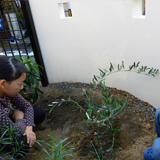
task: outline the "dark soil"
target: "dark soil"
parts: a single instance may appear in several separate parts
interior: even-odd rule
[[[91,145],[91,141],[98,140],[97,147],[103,146],[104,152],[104,157],[109,160],[143,160],[143,151],[148,147],[152,146],[153,141],[156,137],[154,121],[154,117],[156,109],[148,103],[143,101],[139,99],[127,92],[119,90],[115,88],[109,88],[108,86],[108,90],[112,92],[113,95],[118,95],[120,100],[124,94],[128,94],[128,102],[130,105],[128,108],[124,109],[124,114],[117,117],[115,121],[115,127],[121,129],[119,136],[121,136],[116,142],[122,145],[114,150],[116,154],[115,156],[112,152],[107,153],[106,150],[110,147],[106,144],[109,142],[109,138],[106,137],[101,139],[97,136],[94,136],[94,132],[98,131],[94,127],[90,127],[90,133],[84,132],[86,130],[85,125],[84,119],[85,113],[82,112],[74,106],[68,103],[54,108],[51,114],[46,110],[47,115],[47,119],[37,131],[36,130],[37,139],[46,141],[50,143],[50,139],[48,136],[48,130],[50,130],[53,136],[58,140],[68,137],[70,142],[74,145],[75,150],[74,150],[73,154],[76,155],[76,160],[94,160],[93,155],[89,152],[90,148],[86,147],[86,145]],[[54,101],[58,101],[62,99],[66,99],[69,97],[80,104],[85,108],[84,98],[82,94],[82,87],[89,91],[92,91],[88,84],[76,83],[57,83],[55,84],[51,84],[45,88],[41,89],[45,92],[41,97],[41,102],[40,104],[43,109],[49,109],[48,104],[50,104]],[[30,155],[29,158],[31,160],[39,160],[43,157],[47,156],[41,151],[36,150],[37,146],[36,144],[30,152],[31,153],[36,153],[36,155]],[[100,93],[100,88],[97,89],[94,94],[99,95]],[[101,99],[96,97],[95,102],[100,103]],[[41,130],[46,123],[47,121],[46,129]],[[68,160],[72,159],[70,156]]]

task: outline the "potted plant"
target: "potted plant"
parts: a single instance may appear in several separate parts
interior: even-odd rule
[[[44,69],[43,68],[43,67],[37,64],[37,63],[34,58],[32,58],[28,55],[24,55],[26,56],[21,56],[21,60],[20,60],[26,67],[28,71],[26,74],[26,78],[23,84],[24,88],[21,90],[20,94],[26,99],[33,105],[33,107],[36,105],[40,106],[39,105],[38,103],[37,105],[39,98],[39,93],[42,94],[44,93],[40,90],[39,86],[39,82],[41,79],[40,75],[41,73],[40,68]],[[18,58],[20,57],[15,57]]]

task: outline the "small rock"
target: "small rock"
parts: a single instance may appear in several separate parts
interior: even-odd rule
[[[52,119],[48,119],[47,122],[50,122],[51,120]]]
[[[146,126],[146,130],[147,128],[148,130],[152,128],[151,124],[148,123]]]

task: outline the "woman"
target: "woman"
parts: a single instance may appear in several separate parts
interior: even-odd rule
[[[146,160],[160,160],[160,108],[158,108],[155,115],[155,123],[156,131],[158,138],[155,139],[153,143],[152,147],[147,148],[144,152],[143,155],[145,159]]]
[[[31,104],[24,99],[19,93],[23,88],[23,83],[25,80],[27,71],[24,65],[20,62],[14,58],[4,57],[0,57],[0,114],[1,112],[0,119],[0,129],[1,127],[0,133],[2,134],[7,126],[8,127],[13,126],[16,134],[15,135],[20,142],[23,141],[29,146],[27,147],[32,147],[34,144],[36,140],[36,135],[33,131],[33,127],[37,124],[38,124],[42,123],[45,117],[45,112],[40,108],[33,108]],[[15,110],[13,114],[9,114],[10,108],[9,109],[10,104],[11,103],[19,109]],[[26,143],[24,140],[26,137]]]

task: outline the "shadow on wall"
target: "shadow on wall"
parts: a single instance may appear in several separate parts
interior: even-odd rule
[[[159,96],[157,95],[160,95],[160,86],[158,83],[159,80],[160,82],[160,75],[158,75],[155,77],[143,75],[142,74],[132,73],[126,72],[128,73],[125,73],[127,76],[124,75],[125,74],[123,73],[117,73],[121,75],[117,75],[120,77],[121,76],[122,78],[120,78],[114,77],[112,83],[111,82],[112,87],[114,87],[118,89],[124,90],[132,94],[138,98],[147,102],[152,105],[156,108],[159,108]],[[116,76],[115,74],[114,76]]]

